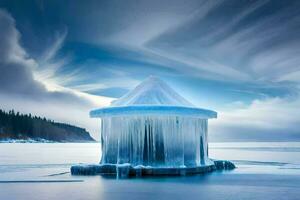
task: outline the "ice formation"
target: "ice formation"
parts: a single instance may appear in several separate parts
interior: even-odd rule
[[[101,164],[129,164],[134,167],[142,166],[149,167],[179,168],[212,165],[212,161],[208,157],[208,145],[207,134],[208,118],[217,118],[217,113],[213,111],[195,107],[169,87],[166,83],[155,77],[150,77],[143,82],[127,94],[112,103],[110,107],[95,110],[90,113],[91,117],[101,117],[101,135],[102,153]]]

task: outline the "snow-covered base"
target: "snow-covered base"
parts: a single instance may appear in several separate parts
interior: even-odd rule
[[[217,170],[230,170],[235,168],[235,166],[232,162],[223,160],[214,160],[212,165],[208,165],[195,167],[189,167],[167,168],[160,167],[140,166],[136,166],[134,167],[128,163],[126,164],[101,164],[81,165],[71,166],[71,174],[74,175],[112,175],[116,176],[120,178],[148,176],[175,176],[182,175],[197,174],[201,174],[211,172]]]

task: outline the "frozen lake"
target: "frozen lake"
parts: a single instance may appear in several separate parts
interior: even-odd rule
[[[245,199],[299,199],[300,195],[300,143],[210,143],[209,154],[211,158],[232,160],[238,168],[232,171],[215,172],[210,174],[181,177],[139,178],[117,180],[112,178],[97,176],[70,176],[69,169],[72,164],[85,163],[98,163],[101,152],[99,144],[95,143],[69,144],[65,143],[52,143],[48,144],[0,144],[0,199],[30,199],[34,200],[51,199],[125,199]]]

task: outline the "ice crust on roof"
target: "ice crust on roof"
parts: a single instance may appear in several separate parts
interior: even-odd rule
[[[111,106],[119,106],[140,105],[163,105],[178,106],[182,106],[193,107],[193,105],[181,96],[170,87],[163,81],[156,77],[152,76],[148,78],[131,91],[123,96],[119,99],[117,100],[112,102]]]
[[[209,110],[205,109],[192,107],[174,106],[155,105],[151,105],[139,106],[135,105],[133,106],[119,106],[103,108],[94,110],[90,112],[90,116],[93,117],[104,117],[117,116],[134,115],[138,116],[143,115],[161,115],[159,116],[166,115],[183,115],[192,117],[203,118],[216,118],[218,114],[214,111]]]

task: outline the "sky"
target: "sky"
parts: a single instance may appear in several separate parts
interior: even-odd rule
[[[218,112],[218,119],[209,120],[209,141],[300,141],[300,0],[271,0],[267,1],[243,0],[190,0],[186,1],[172,0],[164,0],[86,1],[0,0],[0,108],[5,110],[14,109],[18,111],[44,116],[53,120],[72,124],[86,128],[94,138],[99,139],[100,124],[99,120],[89,118],[89,110],[109,105],[111,101],[123,95],[149,76],[154,75],[164,80],[179,93],[198,107],[212,109]]]

